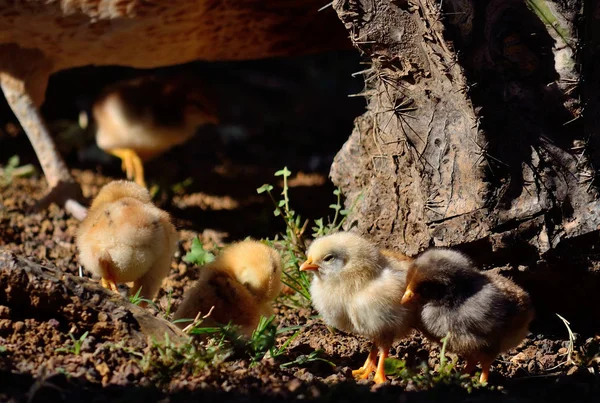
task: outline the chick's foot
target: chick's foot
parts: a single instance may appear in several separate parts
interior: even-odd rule
[[[144,171],[142,162],[140,158],[134,150],[130,149],[114,149],[109,152],[122,160],[122,170],[126,173],[127,179],[134,181],[141,186],[146,187],[144,176]]]
[[[367,379],[370,375],[370,374],[376,370],[377,348],[373,347],[370,352],[368,357],[363,366],[356,370],[353,370],[352,373],[353,376],[358,379]]]
[[[103,287],[107,289],[119,293],[118,288],[115,282],[111,279],[102,278],[101,282],[102,286]]]

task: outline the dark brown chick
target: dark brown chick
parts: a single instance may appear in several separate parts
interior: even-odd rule
[[[131,80],[122,81],[108,87],[96,101],[93,107],[93,112],[97,127],[96,140],[99,147],[121,159],[128,179],[133,180],[145,187],[144,171],[142,162],[151,159],[172,147],[183,143],[194,135],[198,127],[207,124],[216,124],[218,120],[212,102],[204,93],[204,89],[197,80],[187,76],[175,77],[146,76]]]
[[[518,345],[528,333],[528,326],[534,314],[529,295],[512,281],[500,275],[478,270],[467,256],[451,249],[430,249],[415,259],[408,270],[406,290],[402,298],[402,305],[419,307],[419,323],[417,327],[426,337],[439,343],[448,334],[447,350],[455,353],[467,360],[466,372],[471,372],[479,361],[482,367],[480,382],[487,382],[490,366],[499,354]]]

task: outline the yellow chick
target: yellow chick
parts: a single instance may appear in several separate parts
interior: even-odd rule
[[[409,269],[407,277],[408,285],[401,301],[403,305],[417,308],[419,317],[417,328],[428,338],[437,342],[448,335],[447,349],[465,358],[468,362],[464,372],[470,373],[479,361],[482,366],[480,382],[487,382],[491,364],[500,353],[516,346],[524,339],[528,332],[528,326],[534,315],[532,304],[529,295],[512,281],[498,274],[478,270],[467,256],[457,251],[437,248],[428,250],[416,258]]]
[[[218,120],[210,102],[202,93],[204,89],[199,87],[195,81],[185,77],[168,79],[155,76],[145,76],[137,79],[119,82],[107,88],[94,104],[93,113],[97,126],[96,141],[99,147],[121,159],[128,179],[133,179],[142,186],[146,186],[142,161],[146,161],[166,151],[172,147],[183,143],[193,136],[198,127],[209,123],[216,124]]]
[[[231,245],[223,250],[216,260],[202,267],[200,277],[196,284],[187,292],[181,304],[174,315],[174,320],[183,319],[193,320],[198,314],[204,315],[210,313],[209,317],[204,320],[203,324],[226,324],[231,323],[240,326],[242,334],[250,336],[258,324],[261,316],[269,316],[273,314],[272,302],[281,292],[283,285],[281,281],[282,267],[281,258],[275,250],[255,240],[246,240]],[[181,322],[177,324],[182,328],[190,324]]]
[[[406,275],[410,259],[394,252],[381,250],[371,242],[354,233],[341,232],[317,239],[312,243],[307,253],[307,259],[299,269],[303,271],[311,271],[315,273],[310,289],[313,305],[322,316],[326,323],[339,329],[364,336],[373,341],[373,346],[364,365],[352,373],[355,377],[366,379],[375,370],[374,383],[382,383],[386,381],[384,362],[394,341],[409,334],[414,323],[414,312],[400,304],[400,296],[404,293],[406,286]],[[378,351],[381,355],[376,365]]]
[[[104,186],[92,203],[87,216],[79,227],[76,239],[80,262],[88,271],[101,277],[103,287],[117,291],[116,283],[134,282],[132,293],[137,293],[141,286],[140,296],[151,300],[160,288],[162,281],[169,271],[172,258],[177,247],[178,235],[167,213],[153,205],[148,191],[137,183],[126,181],[114,181]]]

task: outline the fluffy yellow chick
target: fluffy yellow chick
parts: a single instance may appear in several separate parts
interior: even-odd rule
[[[216,260],[202,267],[200,277],[196,284],[187,292],[181,304],[174,315],[174,320],[181,319],[193,319],[199,314],[204,315],[210,312],[210,316],[202,324],[226,324],[230,322],[240,327],[243,334],[249,337],[258,324],[261,316],[269,316],[273,313],[272,302],[280,293],[283,285],[281,281],[282,265],[280,256],[275,250],[255,240],[246,240],[231,245],[223,250]],[[180,323],[179,327],[186,327],[189,323]]]
[[[169,271],[171,260],[177,247],[178,235],[167,213],[152,204],[150,195],[146,189],[136,183],[127,181],[114,181],[104,186],[92,203],[87,216],[79,227],[76,240],[81,264],[90,272],[101,277],[103,286],[117,291],[116,283],[133,282],[133,294],[141,288],[140,296],[151,300],[160,288],[162,281]]]
[[[339,329],[364,336],[373,341],[373,346],[364,366],[352,372],[354,376],[365,379],[375,370],[374,382],[381,383],[386,381],[384,361],[394,340],[404,337],[410,333],[414,320],[414,312],[400,304],[400,299],[406,288],[406,275],[410,259],[394,252],[381,250],[371,242],[354,233],[341,232],[317,239],[312,243],[307,253],[307,259],[299,269],[303,271],[311,271],[315,273],[310,289],[313,305],[322,316],[326,323]],[[376,366],[378,351],[381,355]]]
[[[534,315],[532,304],[529,295],[512,281],[498,274],[478,270],[468,257],[457,251],[446,249],[430,249],[415,259],[408,271],[408,286],[402,298],[402,305],[418,308],[419,322],[417,327],[428,339],[438,342],[448,334],[447,349],[467,359],[466,372],[471,372],[479,361],[482,365],[481,382],[487,382],[490,365],[500,353],[516,346],[524,339],[528,332],[528,326]]]
[[[209,99],[202,94],[203,89],[198,86],[195,80],[184,77],[168,79],[156,76],[145,76],[137,79],[119,82],[107,88],[94,104],[93,113],[97,126],[96,141],[99,147],[121,159],[128,179],[134,179],[138,184],[145,186],[144,174],[142,161],[148,160],[166,151],[172,147],[183,143],[193,136],[198,127],[210,123],[217,124],[217,118]]]

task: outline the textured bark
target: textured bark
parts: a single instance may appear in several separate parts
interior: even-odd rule
[[[588,145],[592,131],[583,132],[577,47],[582,1],[506,0],[450,0],[440,1],[338,0],[333,4],[355,45],[367,58],[364,95],[368,101],[367,113],[357,119],[354,131],[335,159],[331,172],[334,183],[341,187],[349,207],[362,195],[347,223],[388,246],[412,255],[431,245],[446,246],[465,244],[481,254],[494,254],[496,262],[534,262],[566,241],[597,230],[600,224],[600,209],[593,165],[598,157]],[[593,30],[599,24],[588,21],[587,25]],[[587,18],[597,19],[595,11]]]
[[[51,314],[53,310],[58,311],[59,305],[74,304],[81,312],[88,311],[94,312],[96,317],[99,312],[105,313],[110,320],[122,322],[128,329],[130,337],[144,341],[148,339],[163,342],[166,335],[172,343],[178,344],[186,342],[188,338],[177,327],[165,320],[153,316],[140,307],[132,304],[120,296],[103,288],[98,284],[90,281],[86,278],[82,278],[63,273],[57,270],[41,266],[26,259],[7,252],[0,252],[0,305],[4,305],[19,311],[35,310],[38,315]]]

